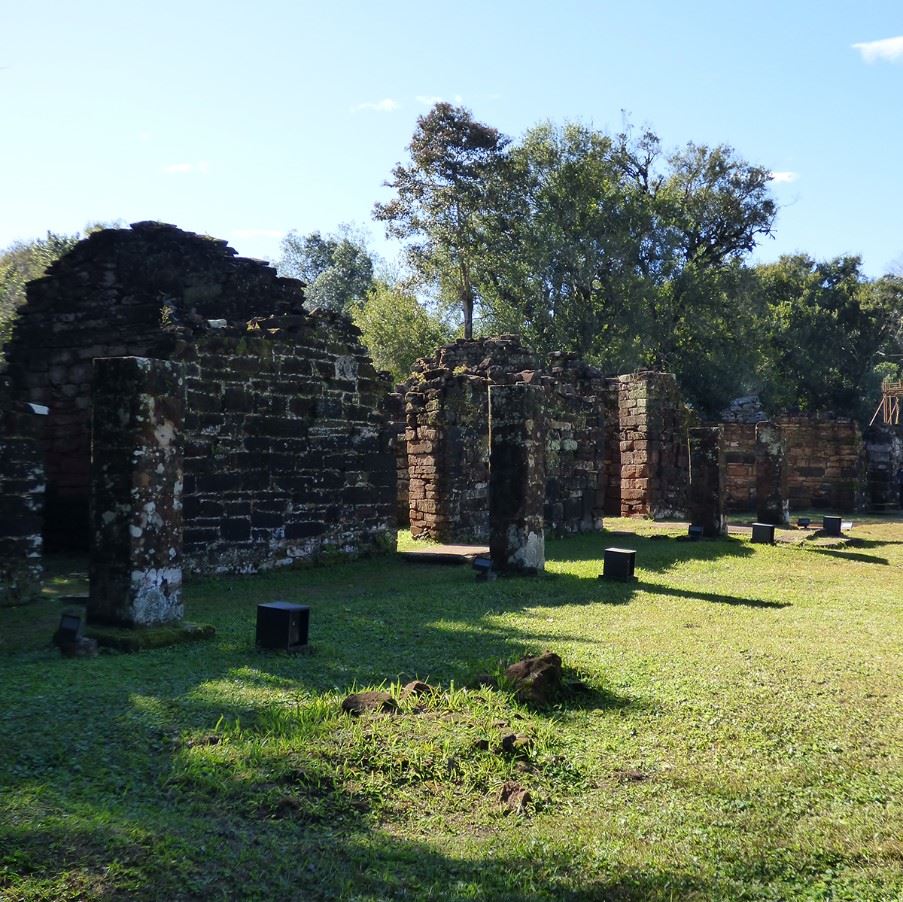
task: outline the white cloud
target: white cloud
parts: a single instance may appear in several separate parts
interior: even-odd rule
[[[206,160],[195,163],[184,162],[169,164],[163,167],[163,172],[167,174],[207,174],[209,170],[209,165]]]
[[[882,60],[893,62],[898,61],[903,61],[903,35],[870,42],[853,43],[852,47],[859,51],[864,61],[871,63]]]
[[[244,239],[267,238],[280,239],[286,235],[284,231],[276,229],[256,228],[239,228],[231,231],[231,237],[238,239]]]
[[[351,112],[370,111],[385,113],[393,112],[399,108],[400,104],[395,100],[391,98],[385,98],[378,101],[362,102],[351,108]]]
[[[799,173],[792,171],[772,171],[770,174],[772,182],[788,184],[794,182],[799,178]]]

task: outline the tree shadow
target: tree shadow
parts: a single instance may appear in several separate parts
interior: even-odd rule
[[[805,550],[809,553],[825,556],[833,557],[841,560],[884,565],[889,565],[890,561],[886,558],[855,552],[815,547],[807,547]]]
[[[686,598],[714,603],[763,609],[783,609],[791,606],[790,602],[781,602],[727,595],[718,593],[708,593],[695,590],[676,589],[654,583],[637,582],[635,587],[651,593],[681,598]]]

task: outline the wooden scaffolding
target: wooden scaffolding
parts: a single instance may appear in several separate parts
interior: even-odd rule
[[[895,382],[885,380],[882,384],[882,398],[869,424],[871,426],[881,414],[883,418],[883,425],[900,425],[901,403],[903,396],[903,381]]]

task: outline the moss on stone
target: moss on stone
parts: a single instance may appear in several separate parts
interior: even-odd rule
[[[132,628],[108,626],[90,626],[84,630],[84,635],[97,641],[100,646],[123,652],[133,652],[164,647],[213,638],[217,632],[212,625],[184,621],[162,626]]]

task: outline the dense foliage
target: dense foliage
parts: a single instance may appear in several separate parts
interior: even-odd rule
[[[822,263],[797,257],[750,270],[745,258],[773,228],[777,207],[769,192],[770,170],[742,160],[731,147],[690,145],[667,154],[653,131],[626,129],[614,137],[582,124],[541,124],[513,142],[460,107],[439,104],[419,121],[409,148],[410,162],[397,165],[388,184],[397,195],[374,211],[392,236],[407,240],[408,260],[419,282],[460,307],[467,335],[474,315],[481,332],[516,331],[537,351],[573,350],[610,372],[649,367],[674,371],[687,397],[712,414],[736,395],[759,391],[771,406],[861,414],[864,398],[877,391],[877,373],[891,374],[900,351],[901,309],[900,279],[885,278],[874,284],[863,277],[858,257]]]
[[[374,262],[363,237],[348,226],[343,226],[338,233],[324,237],[318,230],[303,236],[291,230],[281,241],[282,255],[277,265],[280,274],[299,279],[305,283],[306,306],[310,308],[323,307],[345,313],[353,303],[361,301],[373,285]]]
[[[375,367],[389,371],[398,383],[409,377],[417,357],[429,355],[436,348],[451,339],[451,331],[441,319],[428,311],[413,294],[401,287],[378,281],[362,302],[351,309],[352,319],[361,330],[363,341],[371,351]]]
[[[10,335],[16,312],[25,300],[25,286],[27,282],[40,277],[48,266],[74,246],[80,238],[79,234],[71,235],[59,234],[48,231],[45,238],[28,241],[17,241],[0,253],[0,358],[2,358],[2,349]]]

